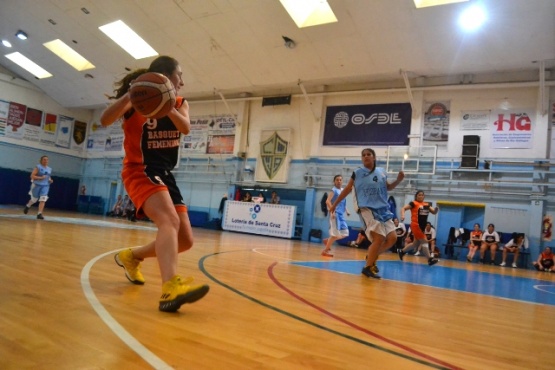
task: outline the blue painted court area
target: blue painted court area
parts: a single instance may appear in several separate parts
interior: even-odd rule
[[[379,261],[378,265],[382,278],[392,280],[441,288],[480,294],[509,299],[542,304],[555,305],[555,281],[544,281],[530,278],[509,276],[486,272],[475,271],[437,265],[431,267],[425,264],[417,264],[409,262],[393,261]],[[364,261],[327,261],[323,262],[291,262],[291,264],[313,268],[322,269],[357,275],[361,275],[361,270],[364,265]]]

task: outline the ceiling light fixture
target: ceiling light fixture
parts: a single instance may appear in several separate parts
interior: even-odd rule
[[[95,68],[95,66],[73,49],[62,41],[58,39],[51,41],[43,44],[43,45],[63,60],[69,64],[78,71],[82,71],[90,69]]]
[[[20,53],[16,52],[10,54],[4,55],[9,59],[38,78],[40,79],[45,78],[52,77],[52,74],[51,74],[35,63]]]
[[[481,27],[486,20],[487,16],[485,11],[481,6],[475,5],[464,10],[460,16],[458,21],[461,28],[466,31],[474,31]]]
[[[18,38],[22,40],[26,40],[28,39],[28,35],[23,31],[20,30],[14,35]]]
[[[7,40],[2,40],[2,44],[6,47],[11,48],[12,46],[12,44]]]
[[[325,24],[329,23],[333,23],[338,21],[330,6],[326,0],[306,0],[302,1],[298,0],[279,0],[299,28]]]
[[[454,3],[470,1],[468,0],[414,0],[414,1],[416,8],[421,8],[435,6],[445,5]]]
[[[123,49],[136,59],[140,59],[158,55],[158,53],[145,41],[127,25],[123,21],[119,20],[100,27],[98,28],[115,42]]]

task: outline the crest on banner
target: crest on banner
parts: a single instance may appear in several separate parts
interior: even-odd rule
[[[290,130],[275,130],[270,131],[266,130],[261,132],[260,147],[260,157],[258,163],[258,169],[256,172],[256,181],[287,182],[288,161],[287,158],[289,143]]]

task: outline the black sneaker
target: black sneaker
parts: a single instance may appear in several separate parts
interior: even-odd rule
[[[374,274],[380,273],[378,272],[380,271],[377,265],[375,264],[371,266],[371,269]]]
[[[439,260],[435,258],[429,258],[428,261],[428,265],[431,266],[432,266],[439,262]]]
[[[377,279],[381,279],[381,277],[372,271],[372,270],[371,266],[367,266],[362,269],[361,273],[367,277],[369,277]]]
[[[485,263],[484,259],[480,259],[480,263],[482,264],[486,264]]]
[[[495,262],[494,261],[490,261],[490,265],[495,265]]]
[[[403,258],[406,253],[406,251],[405,253],[402,249],[398,249],[397,252],[400,260],[403,261]]]
[[[23,209],[24,214],[28,214],[28,212],[30,208],[31,207],[25,206],[24,211]]]
[[[42,214],[40,213],[38,213],[36,218],[42,220],[44,220],[44,218]]]

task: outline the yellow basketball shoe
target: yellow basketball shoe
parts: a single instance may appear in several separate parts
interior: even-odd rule
[[[162,295],[159,302],[159,310],[165,312],[176,312],[183,304],[196,302],[202,298],[209,292],[209,285],[188,285],[193,282],[193,278],[188,278],[184,280],[179,276],[177,275],[170,280],[164,283],[162,289]]]
[[[133,254],[131,249],[126,249],[121,251],[114,256],[115,262],[120,266],[124,268],[127,279],[134,284],[141,285],[145,284],[145,280],[140,270],[141,260],[134,258]]]

